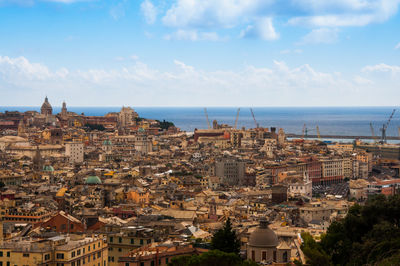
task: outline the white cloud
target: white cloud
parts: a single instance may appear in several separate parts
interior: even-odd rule
[[[227,29],[237,27],[244,28],[248,25],[246,29],[242,31],[241,36],[254,37],[258,37],[267,40],[273,40],[279,37],[272,24],[272,20],[262,18],[273,18],[277,17],[287,19],[287,25],[298,26],[308,26],[320,28],[356,26],[364,26],[373,23],[381,23],[388,20],[397,13],[400,0],[293,0],[289,1],[267,0],[204,0],[200,1],[188,0],[176,0],[167,10],[162,17],[162,21],[166,26],[174,28],[195,29],[201,30],[206,28],[214,30],[219,29]]]
[[[252,25],[248,26],[245,30],[241,31],[240,36],[240,37],[245,38],[259,38],[263,40],[275,40],[279,39],[279,34],[276,32],[272,22],[272,18],[270,17],[266,17],[268,18],[263,18],[258,20],[254,26]]]
[[[111,7],[110,11],[110,15],[116,20],[117,20],[125,16],[125,10],[126,0],[122,0],[115,5]]]
[[[316,44],[321,43],[328,44],[336,42],[338,38],[338,29],[326,28],[318,28],[320,29],[315,29],[303,37],[299,44]]]
[[[256,10],[259,0],[239,0],[235,1],[215,0],[204,0],[200,1],[188,0],[177,0],[167,11],[162,19],[164,24],[171,27],[218,27],[229,28],[235,26],[242,21],[242,16],[253,12]],[[264,2],[273,2],[268,0],[267,0]]]
[[[135,61],[139,59],[139,56],[135,55],[131,55],[130,58],[130,59]]]
[[[395,47],[395,49],[400,49],[400,41]]]
[[[63,67],[55,71],[40,63],[33,63],[23,57],[12,58],[0,55],[0,104],[13,105],[31,105],[41,101],[44,92],[59,98],[54,100],[60,102],[67,97],[78,93],[81,97],[74,97],[72,105],[118,105],[125,104],[128,98],[130,105],[168,105],[172,106],[193,105],[213,105],[217,106],[236,105],[242,106],[247,105],[274,106],[291,105],[295,106],[304,105],[394,105],[400,94],[398,87],[400,76],[400,66],[393,66],[382,64],[364,67],[361,72],[353,76],[347,77],[341,73],[320,71],[307,64],[292,67],[281,61],[275,61],[267,67],[257,67],[249,65],[237,70],[222,70],[208,71],[196,68],[178,60],[173,61],[175,66],[166,70],[155,69],[138,60],[115,69],[103,69],[69,70]],[[374,73],[390,73],[391,78],[374,74]],[[28,95],[35,95],[31,97],[22,97]],[[388,94],[392,95],[389,100]],[[376,94],[379,88],[380,93]],[[90,98],[90,103],[86,102]]]
[[[155,7],[151,1],[150,0],[146,0],[142,2],[141,6],[141,10],[144,16],[147,23],[150,24],[154,24],[156,20],[157,15],[157,11]]]
[[[400,0],[329,0],[325,1],[313,0],[295,0],[294,2],[296,7],[307,12],[302,16],[295,16],[289,20],[289,24],[296,25],[309,25],[319,27],[331,27],[354,26],[364,26],[368,24],[384,22],[397,13]]]
[[[380,64],[369,66],[367,66],[362,69],[362,72],[372,72],[389,73],[395,75],[400,74],[400,66],[393,66],[382,63]]]
[[[164,35],[164,39],[169,40],[175,40],[194,41],[219,41],[220,39],[217,33],[215,32],[199,32],[196,30],[184,30],[180,29],[171,34]]]

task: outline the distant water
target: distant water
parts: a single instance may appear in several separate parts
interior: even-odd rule
[[[257,122],[263,127],[272,127],[283,128],[285,132],[301,134],[303,125],[306,124],[310,135],[317,134],[315,129],[318,124],[321,135],[371,135],[370,122],[374,125],[375,135],[380,135],[380,129],[389,117],[395,107],[255,107],[253,109]],[[138,107],[134,108],[141,117],[153,119],[172,121],[175,125],[183,130],[192,131],[196,128],[201,129],[207,128],[207,124],[204,112],[204,108],[198,107]],[[237,111],[237,108],[231,107],[207,107],[210,124],[214,119],[221,123],[234,125]],[[100,116],[110,112],[118,112],[122,107],[68,107],[68,110],[80,114]],[[241,107],[238,122],[238,127],[254,128],[255,124],[251,115],[250,108]],[[397,110],[388,128],[387,133],[388,136],[399,136],[398,127],[400,127],[400,110]],[[0,112],[17,110],[23,112],[29,110],[34,110],[39,111],[41,107],[6,107],[0,106]],[[61,107],[54,107],[54,113],[60,112]]]

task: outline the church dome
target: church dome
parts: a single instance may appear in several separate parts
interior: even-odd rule
[[[101,184],[102,182],[100,178],[96,176],[90,176],[86,178],[85,183],[86,184],[90,185]]]
[[[41,107],[41,113],[47,115],[51,115],[52,113],[52,107],[48,100],[48,98],[46,97],[44,102]]]
[[[268,248],[275,248],[279,243],[278,238],[274,231],[269,228],[268,225],[268,221],[264,220],[260,220],[260,226],[255,229],[251,234],[249,240],[248,245],[253,247]]]
[[[53,172],[54,170],[54,168],[50,165],[47,165],[43,166],[43,171],[46,172]]]
[[[112,144],[110,140],[108,139],[107,139],[103,141],[103,145],[106,146],[111,146]]]

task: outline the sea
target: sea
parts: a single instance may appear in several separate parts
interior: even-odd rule
[[[321,135],[337,135],[368,136],[372,135],[370,124],[371,122],[374,129],[374,134],[380,137],[382,127],[388,120],[392,112],[397,107],[252,107],[255,118],[260,127],[270,127],[283,128],[288,133],[301,134],[305,123],[309,135],[316,135],[316,127],[318,126]],[[208,128],[206,117],[203,107],[133,107],[140,117],[152,119],[171,121],[182,130],[191,132],[197,129],[204,129]],[[215,120],[220,124],[225,124],[234,125],[238,108],[236,107],[207,107],[207,111],[210,123]],[[122,107],[77,107],[68,107],[68,110],[80,114],[99,116],[105,115],[109,112],[118,112]],[[238,128],[252,128],[257,127],[251,114],[250,107],[240,107],[238,122]],[[392,119],[387,129],[387,136],[399,136],[400,118],[400,110],[396,110]],[[22,112],[30,110],[40,111],[40,107],[0,106],[0,112],[9,111],[18,111]],[[53,113],[60,113],[61,107],[53,107]]]

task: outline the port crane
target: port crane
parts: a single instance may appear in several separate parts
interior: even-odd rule
[[[204,108],[204,111],[206,118],[208,126],[208,129],[211,129],[211,125],[209,119],[207,111],[207,108]]]
[[[257,122],[252,108],[250,108],[251,113],[255,124],[256,128],[259,128],[259,123]]]
[[[370,123],[370,128],[372,137],[375,141],[376,143],[376,138],[374,130],[372,123]]]
[[[395,113],[396,109],[393,109],[393,110],[388,120],[385,124],[384,123],[381,129],[380,129],[382,133],[381,137],[381,141],[379,142],[383,143],[387,143],[387,140],[386,131]]]
[[[306,125],[306,124],[303,125],[302,134],[302,139],[307,138],[310,131],[314,131],[314,129],[308,129]],[[319,126],[317,125],[315,129],[315,130],[317,134],[318,139],[321,140],[321,134],[320,136]]]

